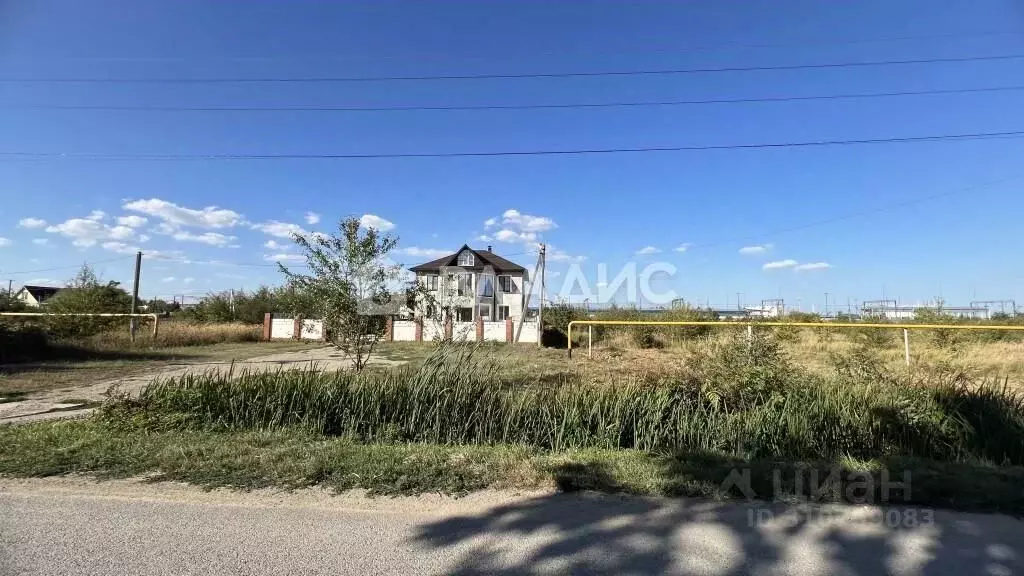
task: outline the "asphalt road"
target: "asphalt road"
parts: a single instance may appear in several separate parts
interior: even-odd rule
[[[0,480],[0,574],[206,575],[323,574],[522,574],[526,573],[703,574],[982,574],[993,575],[1024,574],[1024,522],[1009,517],[919,511],[916,521],[909,521],[908,510],[881,510],[865,507],[814,508],[814,515],[798,515],[793,508],[585,495],[484,493],[457,500],[441,497],[367,499],[356,495],[333,496],[313,490],[294,494],[207,492],[179,485],[61,479],[24,480]]]

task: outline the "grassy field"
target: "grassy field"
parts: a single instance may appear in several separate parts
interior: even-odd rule
[[[406,364],[397,368],[375,367],[361,373],[302,371],[193,375],[149,384],[138,396],[111,398],[93,418],[81,422],[37,424],[0,429],[0,474],[43,475],[82,472],[105,476],[135,475],[235,487],[326,485],[338,489],[360,487],[384,494],[436,490],[455,493],[488,487],[590,489],[664,495],[741,496],[722,482],[737,470],[749,470],[758,497],[779,497],[773,477],[836,472],[842,479],[885,473],[913,478],[913,490],[891,502],[1024,514],[1024,392],[1019,388],[1024,344],[1013,341],[943,343],[922,337],[914,345],[914,366],[903,367],[902,342],[807,330],[782,334],[761,330],[750,343],[742,333],[666,341],[656,348],[640,348],[628,333],[604,333],[590,360],[582,353],[569,360],[564,349],[539,349],[534,345],[436,345],[432,343],[385,343],[377,354]],[[206,354],[208,358],[238,357],[302,344],[235,343],[174,349],[174,354]],[[781,496],[850,500],[849,493],[807,494],[790,481]]]
[[[706,339],[682,339],[657,348],[638,348],[628,334],[621,331],[607,336],[594,345],[593,359],[587,357],[586,340],[578,341],[572,360],[568,359],[565,349],[539,348],[535,345],[521,344],[513,347],[496,345],[481,347],[481,353],[493,357],[512,376],[531,375],[543,381],[567,377],[579,377],[587,381],[613,384],[627,378],[654,381],[683,372],[695,354],[708,344]],[[952,346],[938,346],[927,334],[915,333],[911,335],[912,364],[909,372],[928,372],[940,368],[953,368],[968,372],[977,377],[1002,378],[1012,387],[1024,390],[1024,341],[965,342]],[[827,376],[834,372],[835,360],[865,348],[863,340],[853,333],[835,330],[827,334],[812,330],[801,330],[780,339],[781,347],[792,363],[817,374]],[[434,349],[431,343],[393,342],[379,345],[376,352],[386,358],[416,363],[422,362]],[[894,372],[906,372],[902,336],[894,332],[888,343],[868,346],[867,351],[876,356],[880,365]],[[711,335],[711,341],[721,341],[730,337],[725,332]]]
[[[759,497],[777,497],[772,476],[834,471],[842,478],[887,473],[913,479],[913,488],[891,502],[1024,513],[1019,484],[1024,475],[1024,395],[974,373],[946,365],[906,372],[858,348],[832,358],[826,367],[802,367],[778,340],[758,336],[750,345],[741,337],[712,339],[672,350],[603,349],[595,360],[566,359],[563,351],[522,347],[389,344],[380,353],[409,363],[399,368],[330,373],[311,370],[246,373],[235,378],[206,374],[153,383],[136,396],[111,399],[94,418],[83,422],[35,424],[0,430],[0,441],[10,448],[0,455],[0,474],[42,475],[78,472],[115,476],[144,475],[216,486],[300,486],[322,484],[340,489],[360,487],[384,493],[438,490],[455,493],[487,487],[539,487],[586,488],[646,494],[736,497],[737,491],[722,484],[736,469],[749,471]],[[789,496],[850,500],[850,492],[804,494],[791,482]]]
[[[720,499],[743,498],[744,494],[721,483],[731,472],[749,470],[752,490],[762,499],[802,500],[809,496],[794,486],[798,474],[806,486],[812,473],[824,478],[838,468],[844,476],[857,472],[872,478],[877,491],[880,469],[897,471],[894,478],[912,481],[912,490],[900,500],[905,504],[1024,515],[1024,500],[1020,492],[1024,469],[897,459],[860,462],[854,460],[791,462],[776,460],[746,460],[707,454],[654,454],[636,450],[583,449],[554,452],[526,446],[452,445],[396,443],[367,443],[344,437],[318,435],[296,428],[263,431],[153,430],[120,422],[92,420],[0,428],[0,475],[35,476],[87,473],[102,479],[146,476],[148,481],[183,481],[206,487],[246,489],[277,487],[288,489],[321,486],[340,491],[355,488],[367,489],[371,494],[462,493],[483,489],[529,489],[594,490],[656,496],[693,496]],[[786,480],[778,493],[772,481],[775,470]],[[880,493],[863,494],[864,501],[880,502]],[[826,493],[818,500],[841,501],[835,494]]]

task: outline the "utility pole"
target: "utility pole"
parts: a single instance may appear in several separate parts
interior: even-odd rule
[[[828,318],[828,298],[829,294],[830,293],[826,292],[824,294],[825,298],[824,307],[824,316]]]
[[[13,280],[9,279],[8,292],[8,297],[9,299],[13,297]]]
[[[135,315],[137,308],[140,276],[142,257],[142,252],[138,251],[136,255],[132,300],[131,305],[131,314]],[[136,319],[133,315],[130,319],[130,338],[134,343],[136,327]]]
[[[538,347],[542,347],[543,321],[543,311],[546,294],[546,280],[545,276],[546,268],[546,245],[541,242],[539,255],[540,261],[540,275],[541,289],[539,301],[538,326]]]
[[[538,257],[533,273],[529,278],[530,285],[528,289],[524,282],[523,293],[523,301],[521,317],[515,335],[513,342],[518,344],[522,329],[526,319],[530,300],[530,296],[536,283],[537,272],[540,268],[542,257],[541,252]],[[540,339],[541,333],[541,329],[538,322],[538,340]]]

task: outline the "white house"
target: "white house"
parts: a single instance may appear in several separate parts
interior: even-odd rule
[[[19,301],[30,307],[39,307],[42,303],[56,295],[62,289],[58,287],[38,286],[25,285],[15,294],[14,298]]]
[[[452,310],[454,322],[501,321],[511,318],[515,322],[522,321],[525,283],[529,278],[525,268],[494,253],[489,245],[486,250],[475,250],[464,244],[460,249],[449,255],[410,268],[416,275],[417,283],[428,291],[435,303],[418,308],[415,313],[417,317],[439,318],[440,308]]]

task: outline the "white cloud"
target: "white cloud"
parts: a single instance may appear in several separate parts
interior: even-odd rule
[[[126,226],[116,226],[109,228],[108,232],[110,237],[116,239],[128,239],[134,236],[135,233],[134,230]]]
[[[382,232],[386,232],[395,228],[394,223],[379,216],[372,214],[364,214],[359,220],[361,226],[368,228],[374,228]]]
[[[661,252],[661,250],[653,246],[647,246],[636,251],[636,255],[647,255],[656,254]]]
[[[452,254],[450,250],[427,248],[422,248],[413,246],[402,249],[399,251],[409,256],[433,259]]]
[[[809,263],[800,264],[794,267],[794,271],[809,271],[827,269],[832,267],[829,263],[825,262],[815,262]]]
[[[491,217],[493,218],[488,218],[484,223],[484,229],[488,229],[497,225],[498,221],[497,218]]]
[[[276,221],[270,221],[262,224],[253,224],[253,229],[259,230],[269,235],[281,238],[291,239],[294,234],[299,234],[307,237],[310,233],[297,224],[287,223]]]
[[[222,247],[228,244],[236,239],[236,237],[213,232],[208,232],[200,234],[195,234],[185,231],[180,231],[173,234],[173,238],[180,241],[186,241],[203,243],[208,245]]]
[[[148,241],[152,238],[148,235],[144,234],[140,234],[138,238],[139,242],[143,243]]]
[[[96,221],[100,221],[106,218],[106,213],[101,210],[92,210],[90,215],[85,218]]]
[[[482,235],[478,235],[475,239],[478,241],[487,242],[491,241],[492,239],[489,235],[483,234]]]
[[[201,228],[225,228],[232,227],[245,223],[242,215],[234,211],[213,206],[206,207],[202,209],[189,209],[161,199],[152,198],[127,202],[121,206],[126,210],[145,214],[159,218],[172,228],[180,226],[189,226]]]
[[[195,279],[191,277],[187,277],[183,279],[182,282],[186,284],[190,284],[195,281]]]
[[[31,217],[19,220],[18,227],[30,229],[36,229],[45,227],[47,223],[45,220]]]
[[[511,225],[525,232],[542,232],[550,230],[558,226],[552,219],[547,217],[524,214],[514,209],[509,209],[502,214],[503,224]]]
[[[162,260],[168,260],[179,261],[185,263],[192,263],[184,257],[184,253],[179,250],[146,250],[143,254],[143,258],[148,258]],[[132,247],[133,252],[139,248]]]
[[[72,218],[60,224],[48,226],[45,230],[50,233],[57,233],[73,239],[73,245],[79,247],[87,247],[95,245],[98,241],[109,240],[124,240],[132,238],[135,233],[133,229],[126,226],[110,226],[103,223],[96,216],[98,211],[94,211],[88,218]]]
[[[798,265],[797,261],[790,259],[776,261],[765,263],[762,267],[763,270],[768,270],[788,268],[794,267]]]
[[[6,238],[0,237],[0,247],[4,247],[12,245],[12,241]]]
[[[766,244],[762,245],[758,245],[748,246],[743,247],[739,250],[739,254],[750,255],[764,254],[772,248],[772,244]]]
[[[122,216],[117,218],[118,224],[129,227],[133,228],[137,228],[145,225],[148,221],[148,219],[140,216],[134,215],[127,216]]]
[[[554,247],[553,245],[547,245],[547,253],[546,257],[548,261],[557,262],[581,262],[585,260],[586,256],[572,256],[565,251]]]
[[[293,246],[290,244],[285,244],[272,239],[265,242],[263,246],[268,249],[272,250],[281,251],[289,250]]]
[[[120,254],[134,254],[139,251],[138,247],[129,245],[122,242],[112,241],[102,243],[103,249]]]
[[[688,251],[692,244],[688,243],[684,243],[675,248],[674,249],[675,252],[683,253]]]
[[[310,225],[314,225],[320,222],[321,218],[322,217],[318,214],[310,211],[305,213],[305,221]]]
[[[515,243],[535,243],[537,240],[537,234],[534,232],[518,232],[505,228],[498,231],[493,235],[494,239],[502,242]]]
[[[608,283],[606,282],[597,282],[596,285],[596,287],[600,288],[604,288],[608,286]]]
[[[173,276],[169,276],[161,279],[162,282],[167,283],[175,281],[175,277]]]
[[[45,238],[34,238],[32,241],[33,244],[40,245],[45,245],[49,243],[49,239]]]
[[[304,262],[306,257],[296,254],[278,253],[280,254],[264,255],[264,260],[270,262]]]

